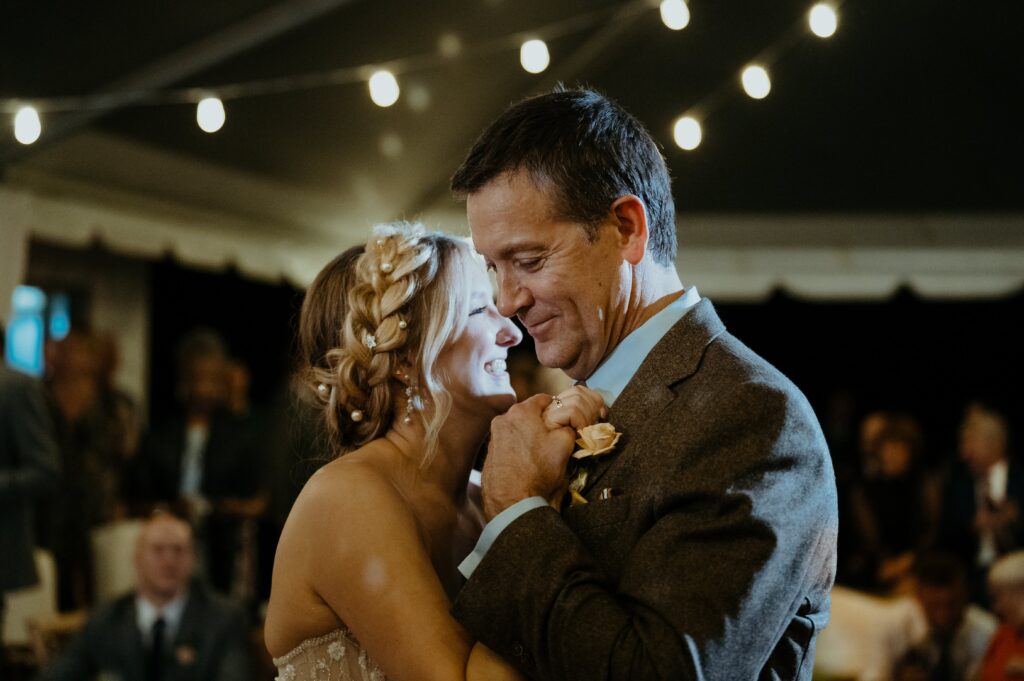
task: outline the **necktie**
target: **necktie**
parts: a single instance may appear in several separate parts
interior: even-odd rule
[[[166,621],[160,616],[154,623],[151,630],[151,635],[148,670],[148,679],[151,681],[160,681],[162,677],[162,662]]]

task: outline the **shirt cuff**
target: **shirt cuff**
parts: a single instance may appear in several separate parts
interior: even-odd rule
[[[458,569],[465,578],[469,579],[490,548],[504,530],[518,518],[531,510],[548,505],[547,501],[539,496],[534,496],[522,500],[507,508],[492,519],[484,528],[474,549],[459,565]]]

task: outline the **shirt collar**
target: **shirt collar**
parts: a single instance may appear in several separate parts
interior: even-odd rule
[[[700,302],[701,298],[695,286],[691,286],[679,297],[624,338],[600,366],[586,381],[586,386],[600,393],[608,407],[612,405],[635,374],[649,353],[672,327],[684,317],[686,313]]]
[[[184,591],[160,609],[142,595],[137,595],[135,600],[137,625],[143,636],[147,640],[153,625],[160,616],[165,620],[165,628],[168,638],[173,638],[179,627],[188,598],[188,592]]]

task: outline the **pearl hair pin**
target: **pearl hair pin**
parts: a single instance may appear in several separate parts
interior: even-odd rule
[[[363,420],[363,412],[359,410],[353,410],[350,414],[350,418],[355,422],[359,422]]]
[[[386,274],[392,272],[393,268],[392,263],[388,262],[383,262],[380,266],[381,271]]]
[[[399,328],[404,330],[408,326],[406,321],[404,320],[399,320],[398,325]]]
[[[324,399],[328,399],[330,394],[330,390],[328,386],[324,383],[320,383],[317,387],[317,391],[320,397]]]

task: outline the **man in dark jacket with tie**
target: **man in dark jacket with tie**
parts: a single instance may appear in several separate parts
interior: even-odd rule
[[[157,512],[142,528],[136,545],[135,562],[137,583],[135,591],[99,607],[92,613],[83,629],[43,674],[44,681],[88,681],[98,676],[126,681],[250,681],[246,626],[241,612],[191,580],[195,561],[191,530],[186,522],[169,514]]]

